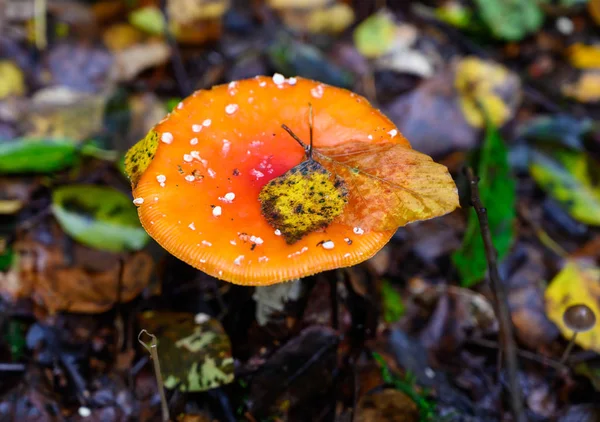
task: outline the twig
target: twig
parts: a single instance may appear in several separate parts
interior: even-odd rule
[[[472,205],[476,212],[478,218],[488,266],[488,271],[492,289],[494,294],[500,327],[500,333],[503,355],[505,360],[508,373],[508,378],[510,387],[511,407],[516,421],[521,422],[526,422],[525,416],[523,412],[522,396],[518,380],[518,372],[517,349],[514,339],[512,322],[511,320],[506,289],[499,275],[497,261],[497,252],[494,247],[489,226],[487,211],[483,205],[480,198],[478,186],[478,178],[475,176],[472,168],[466,167],[466,173],[470,184]]]
[[[143,328],[138,335],[138,340],[141,345],[149,352],[152,358],[157,383],[160,396],[161,402],[162,417],[164,422],[168,422],[170,420],[170,416],[166,397],[164,389],[164,385],[161,372],[157,349],[157,340],[156,336],[148,332]],[[151,338],[151,342],[150,347],[145,343],[140,338],[144,333]]]
[[[543,365],[549,366],[559,371],[564,371],[569,368],[560,362],[542,355],[537,354],[526,350],[517,349],[517,354],[522,357],[531,361],[537,362]],[[484,339],[470,339],[469,343],[479,346],[490,348],[497,348],[500,346],[497,342]]]

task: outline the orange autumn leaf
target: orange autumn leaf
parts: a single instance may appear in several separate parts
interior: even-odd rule
[[[314,151],[315,159],[331,172],[342,178],[348,186],[348,204],[338,221],[343,224],[360,227],[366,230],[382,231],[394,229],[412,222],[425,220],[444,215],[459,207],[457,188],[446,167],[433,161],[429,156],[397,143],[387,143],[373,144],[357,141],[332,146],[324,147]]]

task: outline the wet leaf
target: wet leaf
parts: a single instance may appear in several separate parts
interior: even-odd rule
[[[384,320],[389,323],[392,323],[398,321],[405,311],[405,309],[402,298],[398,292],[388,280],[384,280],[382,284],[382,289],[381,293],[383,304]]]
[[[553,279],[546,290],[545,294],[547,315],[558,327],[564,337],[570,339],[574,332],[566,326],[563,320],[563,315],[568,306],[579,304],[587,305],[596,315],[596,322],[594,327],[586,332],[580,332],[577,336],[575,342],[584,349],[600,352],[600,268],[588,261],[580,260],[568,260],[563,268]]]
[[[73,165],[77,157],[77,147],[74,142],[68,140],[54,139],[18,139],[9,141],[0,141],[0,174],[29,173],[48,173],[60,170]]]
[[[396,22],[392,13],[385,9],[381,10],[367,18],[356,27],[353,35],[356,48],[363,56],[370,58],[377,58],[387,53],[393,48],[396,35]]]
[[[354,141],[334,146],[314,149],[314,158],[325,168],[343,180],[348,190],[348,202],[343,213],[336,221],[350,226],[379,231],[391,230],[415,221],[426,220],[449,213],[459,206],[456,186],[446,167],[436,163],[428,156],[403,145],[392,142],[374,144],[358,141]]]
[[[600,164],[586,153],[560,148],[551,149],[537,149],[532,152],[529,168],[532,176],[538,185],[556,200],[563,205],[572,217],[584,223],[594,225],[600,225]]]
[[[515,236],[514,223],[516,212],[516,186],[515,181],[510,172],[508,161],[508,152],[503,140],[497,130],[489,125],[476,172],[476,175],[480,178],[479,189],[482,202],[487,209],[488,220],[493,243],[497,251],[499,262],[507,255]],[[461,248],[454,253],[452,258],[461,278],[461,285],[468,287],[474,285],[484,277],[487,267],[487,262],[478,220],[475,210],[470,208],[468,224]]]
[[[459,104],[466,119],[472,126],[480,128],[484,126],[487,115],[494,126],[499,127],[511,118],[520,102],[520,81],[518,77],[503,66],[474,57],[468,57],[457,62],[455,70],[455,87],[459,94]]]
[[[138,250],[144,247],[150,238],[140,224],[135,206],[127,196],[113,188],[93,185],[73,185],[60,187],[53,192],[53,200],[52,211],[64,230],[71,236],[81,243],[94,248],[115,252],[130,250]]]
[[[23,74],[19,68],[13,62],[6,60],[0,60],[0,100],[12,95],[22,96],[25,92],[25,86]]]
[[[170,389],[177,388],[182,391],[191,392],[204,391],[231,383],[234,379],[233,364],[230,341],[219,321],[204,314],[195,315],[188,313],[146,311],[140,317],[140,326],[155,335],[158,340],[158,353],[165,386]]]
[[[517,41],[532,33],[537,31],[543,23],[544,16],[539,4],[536,0],[476,0],[476,4],[483,20],[491,30],[495,37],[509,41]]]

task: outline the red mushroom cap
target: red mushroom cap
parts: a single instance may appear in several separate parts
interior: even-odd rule
[[[282,128],[282,123],[292,129],[299,138],[309,140],[309,103],[314,112],[313,145],[314,149],[355,141],[409,145],[389,119],[372,107],[366,99],[349,91],[298,77],[286,79],[277,73],[273,78],[260,76],[196,92],[181,103],[129,152],[126,160],[133,185],[134,201],[138,205],[139,217],[145,229],[163,247],[178,258],[210,275],[236,284],[253,285],[267,285],[298,278],[326,270],[357,264],[371,257],[387,243],[396,230],[368,231],[359,226],[351,227],[334,221],[323,230],[312,232],[289,245],[277,230],[272,227],[261,213],[260,192],[265,184],[306,160],[305,150]]]

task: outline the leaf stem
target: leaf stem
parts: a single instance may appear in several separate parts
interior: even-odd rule
[[[170,416],[166,397],[164,389],[164,385],[161,372],[157,349],[157,340],[156,336],[148,332],[143,328],[138,335],[138,340],[141,345],[150,353],[153,363],[155,375],[157,382],[161,403],[162,416],[163,422],[167,422],[170,420]],[[149,346],[141,340],[141,337],[144,333],[151,338],[151,342]]]
[[[522,395],[518,379],[518,371],[517,350],[514,338],[513,328],[508,303],[507,292],[498,272],[497,257],[497,252],[493,244],[488,220],[487,211],[481,201],[478,186],[478,179],[475,175],[472,168],[466,167],[466,173],[470,184],[472,205],[476,212],[478,218],[488,266],[489,278],[491,282],[496,304],[500,325],[501,343],[503,347],[503,353],[506,363],[510,388],[511,404],[513,413],[517,422],[526,422],[523,407]]]

